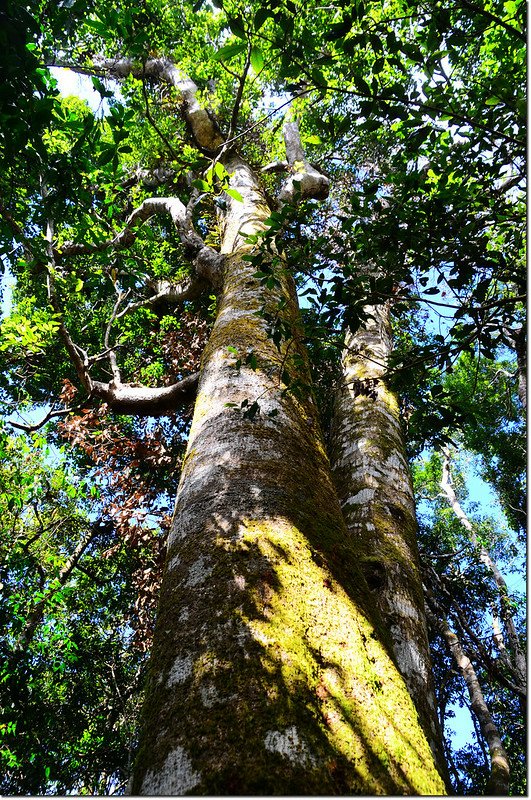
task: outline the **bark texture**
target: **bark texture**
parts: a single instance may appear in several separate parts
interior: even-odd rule
[[[196,404],[171,532],[147,688],[139,754],[131,787],[132,794],[156,795],[297,794],[441,794],[445,791],[407,689],[387,651],[366,583],[356,564],[356,552],[344,526],[311,396],[286,394],[280,376],[287,369],[295,379],[307,380],[307,362],[299,340],[297,303],[292,279],[280,266],[277,272],[280,288],[267,291],[254,276],[256,268],[241,258],[251,249],[243,235],[261,230],[270,211],[251,171],[236,155],[223,160],[244,203],[230,200],[223,235],[225,271],[217,319],[203,357]],[[268,336],[261,309],[280,315],[292,332],[278,350]],[[251,418],[239,409],[243,400],[260,403],[260,412]],[[244,362],[251,349],[256,360],[256,370]],[[230,348],[238,348],[240,369]]]
[[[331,457],[335,483],[353,545],[357,549],[365,577],[391,637],[394,657],[417,709],[419,720],[427,736],[441,774],[448,781],[441,734],[436,709],[416,536],[416,516],[412,484],[406,456],[397,400],[387,387],[384,378],[392,343],[389,313],[389,305],[368,308],[372,317],[354,334],[347,335],[342,362],[342,384],[337,393],[331,439]]]

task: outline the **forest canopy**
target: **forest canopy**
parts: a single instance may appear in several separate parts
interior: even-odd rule
[[[6,2],[0,11],[0,242],[3,274],[0,348],[1,676],[1,790],[7,794],[526,794],[525,475],[526,338],[525,179],[525,4],[519,0],[441,3],[384,0],[333,5],[295,0],[186,0]],[[61,75],[80,75],[81,96],[65,95]],[[466,716],[472,729],[467,744],[457,736]]]

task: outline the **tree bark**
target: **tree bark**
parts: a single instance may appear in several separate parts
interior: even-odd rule
[[[441,774],[449,786],[449,780],[436,707],[416,537],[417,524],[412,484],[405,449],[397,399],[385,384],[385,373],[392,346],[389,305],[383,304],[365,309],[373,316],[354,334],[347,334],[342,363],[342,384],[337,391],[331,439],[331,458],[334,478],[343,513],[354,547],[358,550],[360,563],[376,604],[391,636],[394,658],[416,706],[420,723],[427,737]]]
[[[345,529],[311,395],[288,393],[280,378],[285,369],[296,379],[308,382],[307,358],[300,341],[297,303],[293,282],[281,264],[276,273],[281,287],[268,291],[254,275],[257,268],[242,258],[251,250],[243,235],[261,230],[270,212],[252,171],[238,157],[229,155],[223,160],[244,203],[230,199],[223,229],[224,277],[217,318],[203,357],[197,400],[171,530],[146,694],[139,753],[130,789],[133,794],[162,795],[201,794],[440,794],[445,792],[408,692],[388,653],[373,602],[357,563],[357,552]],[[278,350],[267,333],[262,306],[272,315],[280,314],[291,333]],[[230,348],[237,348],[241,367],[237,368]],[[253,350],[256,369],[244,358]],[[245,414],[256,401],[260,412]]]

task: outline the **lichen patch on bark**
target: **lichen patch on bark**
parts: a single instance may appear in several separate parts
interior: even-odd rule
[[[177,683],[181,683],[191,677],[193,672],[193,660],[191,656],[187,656],[183,657],[177,657],[173,664],[167,679],[167,686],[170,687]]]
[[[264,742],[266,750],[277,753],[296,764],[304,766],[310,766],[315,763],[315,759],[309,750],[307,745],[301,740],[295,726],[291,726],[284,731],[267,731]]]
[[[147,771],[140,790],[142,795],[153,796],[182,796],[195,788],[201,782],[201,776],[193,767],[190,759],[183,747],[178,746],[168,754],[163,770],[155,771]]]
[[[204,556],[199,556],[197,560],[193,562],[191,566],[189,567],[188,576],[186,580],[186,587],[191,588],[200,585],[206,581],[212,571],[212,567]]]

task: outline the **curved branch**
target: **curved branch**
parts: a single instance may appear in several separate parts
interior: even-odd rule
[[[96,75],[122,80],[131,75],[139,79],[161,80],[173,85],[179,94],[182,113],[189,127],[196,145],[205,152],[211,155],[217,153],[224,143],[224,139],[214,118],[199,103],[196,98],[198,87],[189,77],[179,70],[170,59],[149,59],[142,64],[138,64],[127,58],[110,59],[98,58],[93,61],[92,65],[81,67],[62,60],[58,60],[46,66],[65,67],[81,74]]]
[[[146,416],[163,416],[174,412],[180,407],[190,404],[195,399],[198,383],[199,373],[195,373],[167,387],[151,388],[132,384],[111,382],[107,383],[92,381],[92,396],[103,400],[115,412],[133,415]]]
[[[22,430],[28,433],[35,432],[45,425],[50,419],[57,417],[65,416],[73,412],[82,408],[84,404],[80,403],[75,406],[68,407],[63,409],[50,409],[41,420],[33,424],[27,423],[17,422],[10,419],[6,419],[6,423],[18,430]]]
[[[297,201],[311,198],[323,200],[328,197],[330,183],[327,177],[312,166],[306,159],[302,145],[297,121],[285,122],[283,129],[287,158],[291,173],[285,182],[280,193],[279,198],[282,203],[293,203]]]
[[[126,249],[132,245],[136,239],[138,233],[133,229],[135,224],[144,222],[153,216],[160,214],[169,214],[171,218],[188,255],[194,261],[197,273],[201,277],[215,284],[220,278],[221,268],[224,261],[223,257],[211,247],[207,246],[193,227],[185,206],[178,198],[168,197],[152,197],[144,200],[129,216],[122,231],[113,238],[97,244],[67,242],[53,252],[57,261],[64,257],[100,252],[112,248],[116,250]]]

